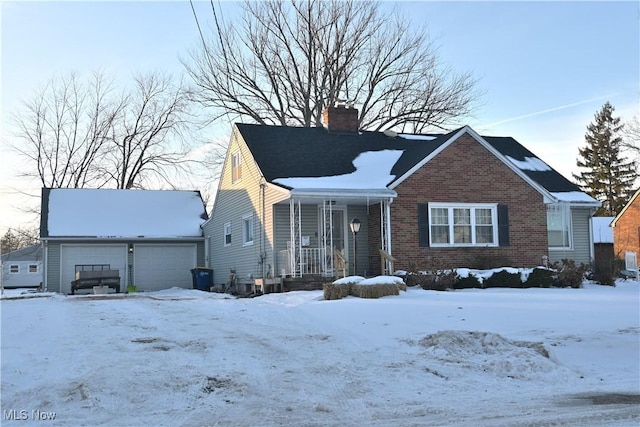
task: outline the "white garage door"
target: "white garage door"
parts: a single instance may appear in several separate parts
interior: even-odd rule
[[[121,281],[120,288],[123,292],[126,281],[126,269],[127,245],[123,244],[100,245],[86,244],[62,244],[61,249],[61,292],[66,293],[71,293],[71,283],[75,278],[75,265],[87,265],[110,264],[110,269],[119,271]]]
[[[192,288],[192,282],[191,269],[196,268],[196,244],[181,244],[177,245],[163,244],[136,244],[134,248],[134,284],[140,291],[152,291],[175,287]]]

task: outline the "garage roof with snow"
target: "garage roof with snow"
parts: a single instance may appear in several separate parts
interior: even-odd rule
[[[41,220],[40,233],[42,238],[183,238],[202,237],[202,232],[200,227],[208,218],[202,198],[199,191],[152,190],[86,189],[55,189],[43,188],[42,193]]]

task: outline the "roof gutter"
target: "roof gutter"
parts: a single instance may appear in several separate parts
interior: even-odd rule
[[[398,196],[394,190],[386,189],[323,189],[319,188],[305,189],[299,188],[301,189],[294,189],[290,190],[291,197],[316,197],[320,198],[333,197],[339,198],[340,197],[359,197],[382,198],[388,198],[392,199]]]

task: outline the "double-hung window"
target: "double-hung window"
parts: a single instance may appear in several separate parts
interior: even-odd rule
[[[547,204],[547,221],[548,243],[550,249],[571,249],[571,215],[569,205],[566,203]]]
[[[231,246],[232,240],[232,226],[231,222],[228,222],[224,224],[224,246]]]
[[[426,236],[427,232],[429,236],[428,242],[430,246],[498,246],[498,204],[463,204],[429,203],[427,206],[423,205],[422,212],[428,209],[428,227],[420,226],[421,238],[421,247],[427,242]],[[424,222],[424,218],[418,220]]]
[[[232,160],[231,158],[232,166],[232,183],[235,183],[241,180],[242,176],[242,167],[241,156],[240,151],[237,151],[232,154]]]
[[[254,237],[254,218],[252,214],[249,214],[242,217],[242,228],[243,246],[253,245]]]

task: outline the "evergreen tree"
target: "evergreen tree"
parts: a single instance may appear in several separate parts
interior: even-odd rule
[[[626,159],[620,152],[623,140],[620,135],[623,126],[619,117],[613,117],[614,107],[608,102],[594,115],[594,121],[588,125],[585,137],[586,146],[579,148],[579,157],[576,165],[583,170],[578,174],[573,175],[582,189],[596,199],[602,202],[602,206],[596,215],[609,216],[615,216],[623,207],[629,198],[633,190],[633,185],[638,175],[635,163]]]

